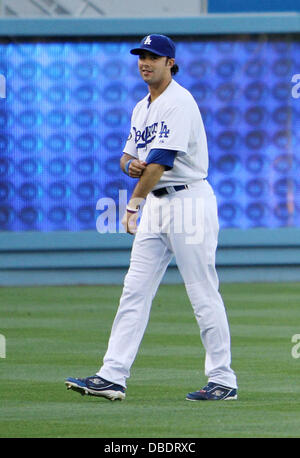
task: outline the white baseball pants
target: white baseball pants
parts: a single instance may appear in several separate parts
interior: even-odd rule
[[[236,377],[231,367],[230,333],[225,308],[218,290],[219,284],[215,264],[215,254],[219,229],[216,198],[207,180],[189,185],[189,189],[175,192],[159,198],[149,194],[144,207],[139,227],[133,243],[129,270],[125,278],[123,291],[116,316],[112,328],[107,350],[102,366],[97,374],[107,380],[126,387],[126,380],[130,375],[130,371],[148,323],[152,302],[169,263],[174,255],[182,277],[200,329],[200,335],[205,351],[205,374],[209,381],[236,388]]]

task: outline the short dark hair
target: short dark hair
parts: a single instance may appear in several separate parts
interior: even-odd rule
[[[178,65],[176,64],[175,64],[171,67],[170,71],[171,69],[171,75],[174,75],[178,73],[179,69]],[[167,61],[172,58],[168,57],[167,56]]]

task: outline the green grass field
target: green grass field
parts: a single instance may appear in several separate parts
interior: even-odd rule
[[[300,437],[300,387],[299,380],[300,360],[292,357],[292,335],[300,333],[300,283],[295,284],[224,284],[221,290],[227,309],[232,335],[232,366],[238,375],[239,401],[193,403],[185,400],[185,393],[202,387],[207,382],[203,372],[204,356],[198,328],[183,285],[162,285],[154,301],[149,325],[129,379],[126,400],[122,402],[111,402],[105,399],[84,396],[65,389],[64,377],[93,375],[101,364],[121,291],[119,286],[101,286],[0,288],[0,333],[6,337],[6,358],[0,359],[0,438],[56,438],[61,437],[78,438],[197,438],[238,437],[251,438]]]

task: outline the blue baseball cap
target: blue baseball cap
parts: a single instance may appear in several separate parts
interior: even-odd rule
[[[175,58],[175,45],[173,41],[168,37],[164,35],[156,34],[146,35],[140,42],[140,47],[130,50],[130,53],[134,55],[140,55],[144,51],[148,51],[158,55],[173,58]]]

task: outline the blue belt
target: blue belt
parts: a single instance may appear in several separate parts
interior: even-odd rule
[[[160,197],[164,195],[169,194],[175,191],[176,192],[184,189],[188,189],[188,185],[175,185],[177,186],[172,186],[156,189],[158,190],[153,190],[152,193],[153,193],[155,197]]]

